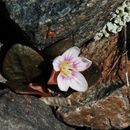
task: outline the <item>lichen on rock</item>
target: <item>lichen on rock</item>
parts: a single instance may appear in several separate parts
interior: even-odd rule
[[[121,31],[124,26],[129,22],[130,22],[130,2],[129,0],[125,0],[122,4],[123,5],[121,5],[116,9],[115,13],[113,13],[111,18],[109,22],[107,22],[103,28],[98,32],[96,34],[94,38],[96,40],[100,40],[104,35],[104,37],[108,37],[111,36],[109,35],[113,33],[115,34]]]

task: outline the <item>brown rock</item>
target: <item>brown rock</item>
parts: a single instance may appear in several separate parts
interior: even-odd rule
[[[130,125],[130,121],[129,114],[130,116],[129,101],[127,95],[124,95],[124,91],[127,91],[127,94],[128,94],[128,87],[124,86],[123,88],[119,89],[114,92],[109,96],[100,100],[94,101],[91,102],[78,107],[74,107],[70,109],[64,108],[59,108],[57,112],[62,117],[63,121],[71,125],[80,126],[88,126],[92,128],[99,129],[110,129],[115,128],[120,129],[128,127]]]
[[[130,112],[129,107],[130,106],[129,99],[129,87],[125,86],[123,86],[124,84],[120,78],[119,79],[120,66],[122,66],[121,62],[122,51],[116,46],[119,46],[118,39],[118,35],[114,35],[110,37],[97,42],[92,42],[87,45],[88,46],[83,47],[82,54],[84,56],[88,58],[94,62],[97,66],[97,68],[100,68],[101,75],[98,75],[93,72],[91,73],[87,73],[86,71],[86,76],[90,78],[88,78],[88,84],[90,81],[94,83],[93,84],[87,91],[83,93],[81,92],[76,92],[70,93],[70,95],[66,98],[56,97],[52,97],[44,100],[50,105],[58,106],[56,113],[59,118],[65,122],[70,125],[81,126],[88,126],[92,128],[99,129],[111,129],[113,128],[120,129],[128,127],[130,124],[130,120],[129,116]],[[93,78],[93,75],[96,76],[97,79]],[[94,70],[93,66],[91,69]],[[124,76],[124,73],[121,74]]]

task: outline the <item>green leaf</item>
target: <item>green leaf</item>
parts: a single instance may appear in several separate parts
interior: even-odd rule
[[[20,80],[24,82],[28,82],[34,78],[40,75],[42,71],[42,70],[39,69],[39,66],[42,62],[43,64],[43,59],[36,51],[31,48],[24,45],[18,44],[16,44],[12,46],[7,53],[3,62],[3,72],[6,79],[10,81],[15,81],[16,79],[16,81]]]

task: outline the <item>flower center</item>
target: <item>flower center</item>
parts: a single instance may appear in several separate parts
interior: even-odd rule
[[[63,75],[65,76],[69,76],[72,70],[71,71],[72,65],[69,61],[63,61],[60,66],[60,70]]]

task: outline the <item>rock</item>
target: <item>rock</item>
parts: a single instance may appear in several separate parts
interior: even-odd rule
[[[78,0],[74,1],[66,0],[57,0],[51,1],[47,0],[41,1],[43,0],[36,1],[38,0],[3,0],[5,3],[8,10],[10,14],[11,19],[15,21],[21,28],[21,29],[27,33],[29,37],[31,37],[32,41],[34,44],[38,49],[42,49],[59,40],[63,39],[67,37],[73,36],[74,38],[75,45],[81,46],[83,43],[91,39],[97,31],[99,31],[104,25],[111,17],[111,15],[116,9],[123,0],[118,1],[116,0],[97,0],[99,1],[93,0]]]
[[[100,100],[96,100],[91,102],[85,103],[85,100],[83,104],[81,102],[79,106],[75,107],[70,107],[69,109],[64,107],[59,108],[57,112],[57,114],[60,114],[60,118],[61,118],[67,123],[71,125],[80,126],[88,126],[95,129],[106,129],[104,130],[113,129],[123,129],[128,127],[129,125],[130,127],[130,120],[129,115],[130,117],[129,100],[129,88],[125,86],[121,88],[116,90],[108,96],[104,97],[106,98],[101,98]],[[102,93],[100,90],[100,94]],[[110,88],[107,89],[110,90]],[[113,86],[116,87],[118,86]],[[86,101],[88,100],[87,98]],[[89,96],[88,97],[89,99]]]
[[[3,45],[0,41],[0,50]]]
[[[3,130],[44,130],[42,129],[51,130],[71,130],[75,130],[72,128],[67,126],[61,122],[57,120],[54,116],[50,107],[46,105],[38,99],[37,98],[32,96],[28,96],[18,95],[9,91],[9,92],[3,95],[0,95],[0,129]]]
[[[0,81],[1,83],[5,83],[7,81],[0,73]]]
[[[83,72],[83,73],[86,78],[87,79],[89,88],[86,92],[71,92],[68,96],[62,97],[61,96],[45,98],[41,101],[43,101],[49,105],[58,107],[58,109],[56,109],[56,114],[59,119],[70,125],[78,126],[83,127],[89,126],[93,129],[122,129],[127,127],[130,126],[130,119],[129,117],[130,113],[129,109],[130,103],[130,98],[129,87],[128,87],[123,84],[127,81],[125,76],[126,72],[124,65],[126,65],[124,62],[124,54],[122,57],[121,55],[120,49],[122,49],[118,47],[121,46],[123,42],[119,43],[119,35],[112,35],[108,38],[105,38],[99,41],[94,42],[90,42],[89,44],[83,46],[81,55],[88,58],[92,60],[97,66],[94,67],[93,65],[87,70]],[[129,65],[130,61],[128,61],[128,76],[130,71],[130,69]]]
[[[68,40],[66,37],[66,39],[59,41],[55,44],[53,44],[45,49],[43,52],[43,56],[46,58],[47,58],[51,59],[52,57],[52,59],[60,55],[62,55],[63,51],[64,53],[65,51],[75,45],[74,44],[74,43],[72,38],[68,38]]]

